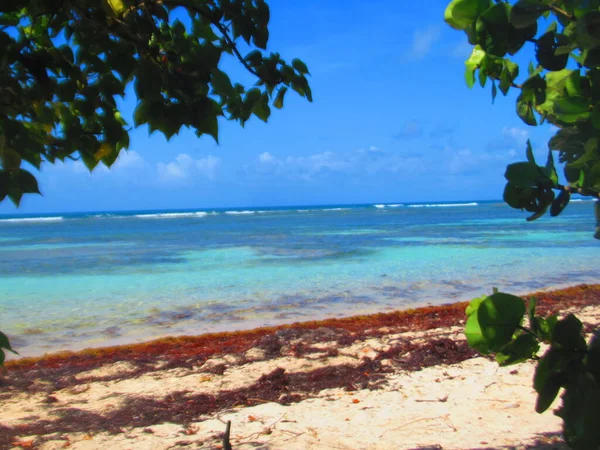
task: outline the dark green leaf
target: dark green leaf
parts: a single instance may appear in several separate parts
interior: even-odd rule
[[[286,93],[288,88],[286,86],[282,86],[279,90],[277,94],[276,98],[273,104],[275,108],[281,109],[284,105],[284,97]]]
[[[20,189],[22,193],[35,193],[40,194],[37,181],[33,174],[26,170],[22,169],[18,173],[18,184]]]
[[[522,362],[532,358],[539,350],[540,346],[536,338],[531,334],[525,333],[518,336],[505,346],[496,355],[496,360],[500,366],[506,366]]]
[[[540,17],[547,9],[547,7],[530,0],[519,0],[513,7],[511,11],[510,20],[511,24],[517,28],[524,28],[536,23]]]
[[[537,324],[535,320],[535,315],[537,300],[535,297],[531,297],[527,305],[527,310],[529,323],[531,328],[534,333],[537,333]]]
[[[577,37],[583,48],[588,49],[592,49],[600,46],[600,11],[590,11],[577,21],[576,32]]]
[[[292,62],[292,67],[301,74],[304,75],[309,74],[308,68],[307,67],[305,63],[299,59],[293,59]]]
[[[556,52],[559,47],[569,44],[569,39],[565,36],[561,34],[553,32],[547,32],[536,40],[536,57],[540,65],[546,69],[552,71],[558,71],[565,68],[570,54],[559,54]]]
[[[565,385],[565,390],[562,396],[562,406],[556,414],[563,419],[563,428],[564,438],[571,448],[579,450],[597,450],[600,446],[600,387],[588,373],[574,373],[571,380]]]
[[[252,111],[256,116],[265,122],[267,122],[271,112],[268,102],[269,100],[268,96],[265,92],[260,98],[256,103],[255,101]]]
[[[590,372],[594,377],[596,382],[600,387],[600,330],[594,330],[593,335],[588,345],[588,350],[586,358],[586,364]]]
[[[520,118],[527,124],[533,126],[538,125],[533,111],[533,106],[531,101],[526,101],[522,100],[521,95],[517,101],[517,113]]]
[[[3,168],[8,171],[14,171],[20,168],[21,163],[22,159],[20,154],[14,150],[5,146],[3,149],[0,149],[0,153],[2,165]]]
[[[533,153],[531,143],[529,139],[527,139],[526,146],[526,157],[528,162],[533,165],[536,165],[536,162]]]
[[[505,178],[511,183],[520,187],[525,188],[538,185],[541,175],[537,165],[535,165],[529,162],[517,162],[519,163],[514,163],[507,166],[505,174]]]
[[[513,29],[509,22],[509,18],[511,7],[509,3],[500,2],[492,6],[483,12],[478,18],[476,24],[476,34],[478,43],[486,53],[502,57],[508,52],[509,46],[510,36]]]
[[[581,96],[575,97],[566,97],[560,98],[554,101],[555,113],[558,119],[564,122],[572,123],[589,118],[591,109],[587,99]]]
[[[569,191],[562,190],[556,198],[552,204],[550,211],[550,215],[553,217],[558,216],[564,209],[568,204],[570,200],[571,195]]]
[[[558,322],[558,317],[555,315],[547,317],[549,318],[536,317],[537,327],[537,332],[541,340],[545,342],[550,342],[552,339],[552,334],[555,326]]]
[[[552,338],[553,345],[556,345],[563,349],[573,351],[584,351],[586,348],[586,344],[582,334],[582,324],[580,320],[576,318],[573,314],[569,314],[568,316],[558,321],[555,326],[553,331]]]
[[[551,348],[541,359],[536,368],[534,378],[534,388],[538,394],[535,409],[537,413],[542,413],[548,409],[555,399],[562,385],[566,380],[561,370],[562,356],[560,352]]]
[[[0,349],[5,349],[10,351],[13,353],[18,354],[11,346],[8,338],[4,333],[0,331]]]

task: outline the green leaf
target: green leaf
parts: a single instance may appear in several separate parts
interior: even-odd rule
[[[598,130],[600,130],[600,102],[597,102],[593,109],[590,117],[592,125]]]
[[[546,342],[550,342],[552,339],[552,335],[554,328],[558,322],[558,316],[554,315],[547,318],[536,317],[537,327],[537,331],[538,335],[542,341]]]
[[[566,97],[560,98],[554,101],[554,111],[558,119],[567,123],[574,123],[580,120],[588,119],[590,115],[590,106],[586,97],[580,96],[574,97]]]
[[[517,186],[524,188],[535,186],[537,186],[541,175],[537,165],[535,165],[529,162],[519,162],[517,163],[509,164],[506,169],[505,174],[505,178],[511,183]]]
[[[491,351],[498,351],[511,341],[514,334],[517,328],[520,324],[526,311],[525,303],[523,299],[509,294],[501,293],[495,293],[484,300],[479,306],[477,314],[479,324],[483,336]]]
[[[22,159],[20,154],[13,149],[6,147],[0,150],[0,155],[3,169],[9,171],[14,171],[19,169],[21,164]]]
[[[588,349],[586,359],[586,364],[590,372],[594,377],[596,382],[600,387],[600,330],[593,330],[593,334],[588,345]]]
[[[486,54],[478,44],[473,49],[471,55],[465,62],[466,69],[465,74],[465,80],[468,87],[472,88],[475,83],[475,72],[480,66],[483,62],[486,56]]]
[[[593,49],[600,46],[600,12],[596,11],[590,11],[578,20],[577,19],[576,34],[578,41],[584,49]]]
[[[40,194],[40,193],[37,181],[33,174],[26,170],[22,169],[18,171],[18,184],[20,189],[22,193],[35,193]]]
[[[517,100],[517,113],[520,118],[527,124],[536,127],[537,123],[533,110],[532,101],[525,101],[521,99],[522,93]]]
[[[525,28],[536,23],[543,13],[547,10],[546,6],[538,4],[530,0],[520,0],[512,8],[510,16],[510,21],[513,26],[517,28]]]
[[[476,24],[476,30],[477,42],[487,53],[502,57],[508,52],[511,33],[513,29],[509,22],[509,17],[511,9],[511,5],[506,2],[497,3],[490,7],[478,17]]]
[[[563,365],[562,354],[555,349],[550,348],[540,360],[536,368],[534,378],[534,388],[538,394],[535,409],[537,413],[542,413],[549,408],[557,396],[559,391],[566,379],[561,370]]]
[[[224,95],[231,95],[234,91],[233,86],[228,75],[224,72],[217,68],[214,68],[211,73],[212,73],[211,81],[214,89],[217,94]]]
[[[490,349],[488,344],[482,333],[480,325],[478,319],[477,314],[473,314],[467,318],[465,329],[465,334],[467,341],[468,345],[475,350],[481,353],[486,354],[490,352]]]
[[[0,349],[5,349],[10,351],[15,354],[18,354],[11,346],[8,338],[4,333],[0,331]]]
[[[532,358],[539,350],[540,346],[536,338],[531,334],[525,333],[518,336],[505,346],[496,355],[496,360],[500,366],[506,366],[522,362]]]
[[[511,85],[513,84],[519,73],[519,66],[513,62],[508,59],[503,59],[503,66],[501,74],[500,79],[499,87],[503,94],[506,95]]]
[[[582,334],[582,324],[580,320],[576,318],[573,314],[569,314],[568,316],[557,322],[553,330],[552,337],[552,344],[560,347],[560,348],[574,352],[585,351],[586,347],[586,344]]]
[[[559,54],[556,52],[559,47],[569,44],[569,39],[564,35],[554,32],[547,32],[538,38],[536,42],[536,57],[540,65],[546,69],[552,71],[560,71],[566,67],[569,56],[569,54]]]
[[[503,198],[506,203],[513,208],[518,209],[525,209],[529,211],[533,211],[536,204],[536,189],[528,188],[522,188],[510,182],[508,182],[505,187],[503,194]]]
[[[490,0],[453,0],[447,7],[444,14],[444,20],[453,28],[459,30],[464,30],[477,20],[480,14],[484,12],[490,5]]]
[[[259,100],[255,102],[252,111],[257,117],[265,122],[267,122],[271,112],[268,102],[269,101],[268,94],[264,93]]]
[[[309,74],[309,72],[307,67],[305,63],[299,59],[298,60],[297,58],[292,60],[292,67],[301,74],[304,75]]]
[[[478,297],[471,300],[465,311],[465,314],[469,317],[477,312],[478,309],[480,305],[487,297],[485,294],[484,296]]]
[[[536,333],[537,325],[535,322],[535,314],[537,302],[537,300],[535,297],[531,297],[527,305],[528,321],[529,319],[530,326],[533,332]]]
[[[288,88],[286,86],[282,86],[279,90],[273,104],[275,108],[279,109],[283,108],[284,104],[284,97],[286,93]]]
[[[125,5],[124,5],[122,0],[106,0],[107,3],[115,15],[121,15],[125,8]]]
[[[571,195],[569,191],[562,190],[556,198],[552,204],[550,211],[550,216],[554,217],[558,216],[565,208],[568,204],[570,200]]]
[[[530,164],[537,165],[533,154],[531,143],[529,139],[527,139],[526,146],[526,156],[527,160]]]
[[[565,386],[565,390],[562,396],[562,406],[556,414],[563,419],[563,432],[565,440],[571,448],[579,450],[595,450],[600,448],[600,386],[586,373],[581,373],[576,376]]]

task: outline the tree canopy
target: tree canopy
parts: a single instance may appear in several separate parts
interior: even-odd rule
[[[475,46],[466,62],[465,80],[470,88],[478,82],[483,88],[489,79],[493,100],[499,91],[506,96],[511,90],[517,90],[516,113],[526,125],[535,126],[548,123],[559,128],[548,143],[548,159],[544,165],[537,165],[529,142],[526,149],[527,161],[508,165],[505,175],[507,181],[503,199],[513,208],[524,209],[532,213],[528,220],[537,219],[549,211],[552,216],[558,215],[568,205],[572,193],[599,198],[600,187],[600,0],[521,0],[515,3],[486,0],[452,0],[445,12],[445,20],[453,28],[464,31],[470,44]],[[512,57],[523,49],[531,51],[532,58],[525,75]],[[557,152],[559,162],[564,164],[565,185],[560,184],[552,152]],[[600,239],[600,226],[594,236]],[[600,223],[600,212],[597,205],[597,219]]]
[[[558,129],[548,143],[548,158],[544,165],[536,164],[531,144],[527,142],[526,161],[511,164],[506,167],[504,201],[513,208],[524,209],[532,213],[528,220],[538,219],[549,210],[551,217],[560,214],[568,204],[572,193],[599,198],[600,180],[600,0],[520,0],[515,3],[485,0],[452,0],[445,12],[445,20],[452,27],[465,32],[468,40],[474,47],[466,63],[466,82],[470,88],[478,81],[483,88],[490,79],[493,100],[499,91],[506,95],[513,89],[517,91],[516,113],[526,125],[535,126],[548,122]],[[485,354],[494,352],[499,365],[515,364],[530,359],[538,361],[533,382],[537,394],[536,411],[540,413],[550,408],[562,388],[562,405],[555,413],[563,419],[563,432],[568,445],[583,450],[600,448],[600,330],[596,329],[588,343],[584,340],[582,322],[571,314],[559,320],[558,316],[543,317],[536,314],[536,302],[496,291],[491,295],[474,299],[468,306],[465,333],[469,346]],[[520,76],[520,66],[511,58],[528,45],[534,55],[525,76]],[[564,164],[565,185],[560,184],[552,153],[557,151],[559,162]],[[600,239],[600,199],[594,203],[597,224],[595,237]],[[543,357],[537,356],[543,342],[548,345]]]
[[[90,170],[100,163],[110,166],[117,158],[120,151],[129,147],[129,130],[147,123],[151,132],[160,131],[168,140],[183,127],[191,128],[198,136],[209,135],[218,141],[218,119],[221,115],[242,125],[253,115],[266,122],[271,114],[271,106],[282,109],[286,92],[291,89],[312,102],[312,96],[307,79],[309,72],[306,65],[298,58],[286,63],[278,53],[266,53],[270,10],[263,0],[54,0],[1,0],[0,6],[0,202],[8,198],[18,205],[24,193],[39,193],[37,179],[24,165],[24,161],[39,169],[43,161],[53,163],[57,160],[81,159]],[[248,88],[234,81],[219,67],[224,54],[231,54],[256,79],[256,83]],[[132,124],[128,124],[119,111],[117,100],[132,82],[137,102]]]

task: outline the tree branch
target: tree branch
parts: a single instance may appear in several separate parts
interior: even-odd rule
[[[190,4],[183,4],[176,0],[162,0],[162,4],[169,4],[189,9],[206,18],[217,28],[237,58],[244,67],[249,72],[261,80],[267,83],[267,80],[263,79],[248,63],[241,54],[237,48],[236,44],[233,39],[229,36],[227,28],[218,21],[214,20],[207,12],[197,7]]]
[[[589,197],[593,197],[599,199],[600,199],[600,193],[598,193],[585,189],[568,186],[560,185],[560,183],[557,187],[557,189],[571,193],[576,193],[583,196]]]
[[[560,14],[572,21],[575,21],[576,19],[574,16],[561,8],[558,7],[551,3],[546,6],[550,9],[550,10],[558,14]]]

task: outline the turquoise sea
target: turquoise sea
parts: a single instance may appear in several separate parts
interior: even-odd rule
[[[0,329],[8,334],[21,356],[36,355],[51,351],[134,342],[170,335],[193,334],[404,308],[469,299],[497,288],[516,293],[597,281],[598,242],[592,238],[594,223],[592,202],[572,202],[561,216],[526,223],[523,215],[500,202],[473,201],[452,203],[344,205],[168,211],[109,212],[18,216],[0,216]]]

